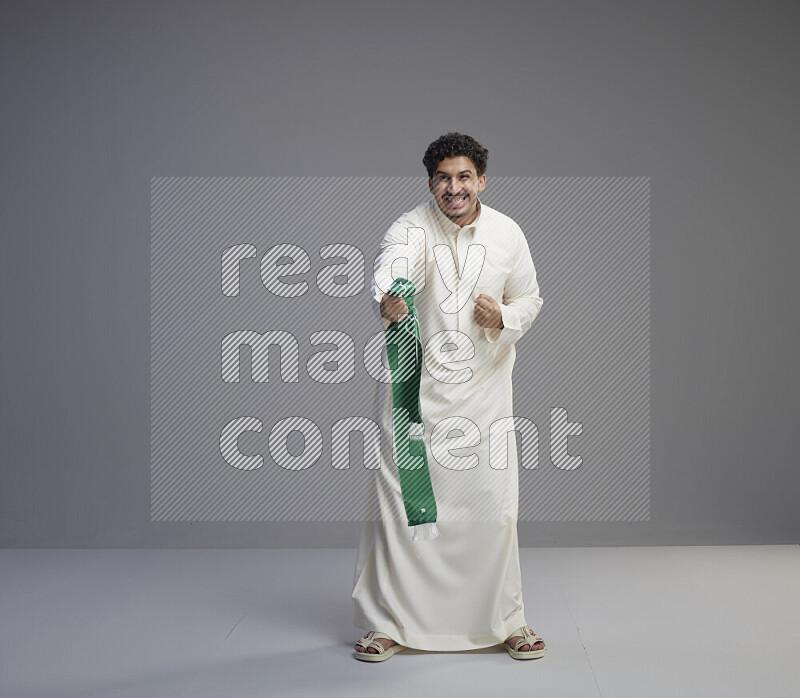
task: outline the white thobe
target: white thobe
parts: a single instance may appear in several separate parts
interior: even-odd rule
[[[375,263],[371,292],[376,310],[393,277],[404,276],[417,284],[416,305],[425,360],[420,385],[420,400],[431,479],[437,506],[439,537],[431,541],[413,542],[404,509],[394,450],[391,388],[384,385],[378,390],[381,430],[380,467],[375,470],[357,556],[352,594],[356,627],[384,632],[402,645],[423,650],[467,650],[500,644],[525,622],[517,534],[518,496],[518,460],[513,430],[512,375],[517,341],[525,334],[542,307],[533,261],[522,229],[510,218],[479,201],[479,215],[472,224],[461,227],[445,217],[432,195],[429,201],[403,214],[387,231]],[[483,328],[473,320],[474,298],[483,292],[500,303],[504,328]]]

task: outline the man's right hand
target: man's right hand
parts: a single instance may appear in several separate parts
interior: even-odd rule
[[[408,313],[408,307],[404,299],[398,296],[384,294],[380,304],[380,315],[391,322],[398,322],[406,317]]]

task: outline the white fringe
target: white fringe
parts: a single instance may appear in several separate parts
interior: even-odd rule
[[[416,542],[432,540],[439,537],[440,533],[436,525],[436,522],[429,522],[411,527],[413,532],[412,541]]]

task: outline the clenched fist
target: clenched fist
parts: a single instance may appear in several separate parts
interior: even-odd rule
[[[481,294],[475,298],[475,304],[473,312],[473,316],[476,323],[481,327],[503,329],[504,325],[502,319],[502,315],[499,303],[493,298],[485,294]]]
[[[398,296],[384,294],[380,304],[380,315],[391,322],[398,322],[405,318],[408,314],[408,307],[404,299]]]

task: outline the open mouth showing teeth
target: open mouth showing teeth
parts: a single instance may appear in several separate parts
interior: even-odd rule
[[[451,205],[458,205],[466,201],[466,197],[455,197],[453,198],[449,197],[445,200]]]

